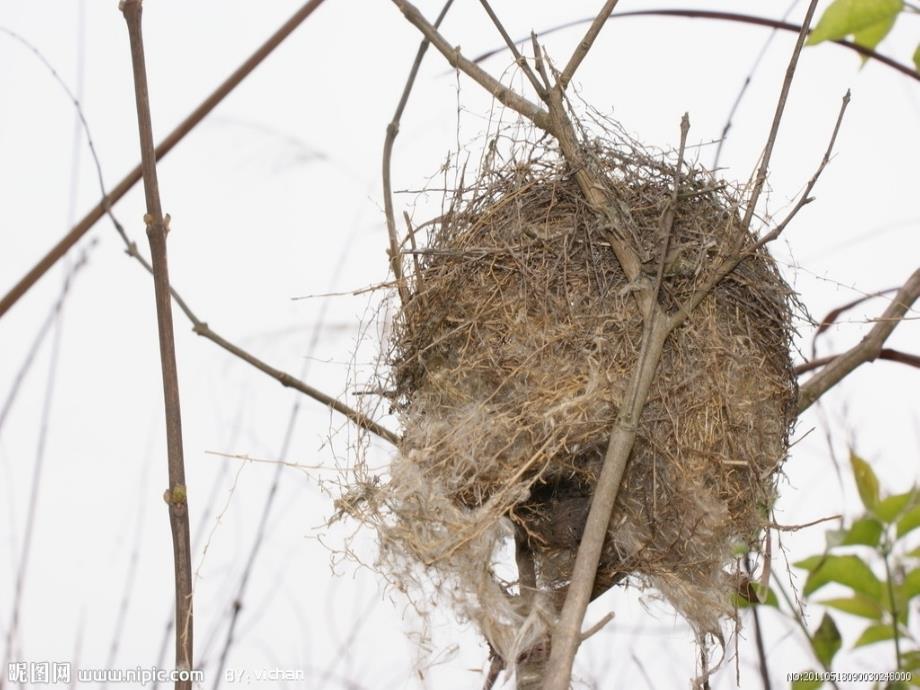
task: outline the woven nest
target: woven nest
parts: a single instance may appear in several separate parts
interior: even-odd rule
[[[643,324],[634,292],[610,248],[610,228],[590,209],[560,155],[533,148],[524,163],[511,162],[487,171],[471,186],[448,196],[449,210],[428,224],[427,244],[411,253],[410,301],[398,311],[389,345],[390,384],[405,433],[387,483],[363,486],[364,516],[376,514],[385,562],[396,579],[432,575],[463,613],[474,620],[506,660],[544,634],[547,626],[517,604],[515,584],[496,577],[495,560],[516,526],[533,552],[539,589],[547,595],[549,619],[565,592],[608,439],[639,351]],[[721,620],[732,613],[733,565],[738,554],[756,550],[775,497],[775,477],[787,450],[797,389],[790,362],[792,294],[766,250],[757,250],[716,286],[668,341],[638,427],[638,434],[619,492],[595,585],[595,596],[623,579],[660,591],[699,632],[718,633]],[[684,168],[659,300],[671,312],[687,300],[718,258],[754,241],[741,227],[735,193],[706,172]],[[630,210],[635,228],[628,238],[653,274],[657,267],[661,221],[674,186],[674,166],[623,141],[590,146],[589,163]]]

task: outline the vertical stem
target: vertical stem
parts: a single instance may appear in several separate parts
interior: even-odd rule
[[[166,242],[169,221],[163,217],[158,186],[141,24],[142,0],[123,0],[121,7],[129,32],[147,213],[145,219],[147,234],[151,252],[164,396],[169,487],[163,496],[169,507],[174,553],[174,569],[177,619],[176,632],[176,670],[187,671],[193,668],[193,643],[190,539],[182,442],[178,379],[170,296]],[[191,681],[187,679],[175,681],[177,690],[191,690]]]
[[[890,557],[891,547],[886,536],[885,541],[883,545],[882,552],[883,561],[886,575],[886,583],[891,609],[893,637],[896,659],[896,670],[901,670],[902,666],[902,661],[900,645],[900,636],[898,616],[898,609],[895,597],[892,575],[890,564]]]
[[[582,639],[581,624],[591,596],[604,541],[620,485],[636,435],[640,417],[670,330],[667,318],[655,310],[647,318],[651,319],[651,325],[612,432],[602,468],[596,484],[582,539],[579,546],[564,605],[553,631],[547,673],[543,683],[543,690],[565,690],[569,688],[575,655]]]
[[[764,690],[772,690],[762,628],[759,613],[758,603],[754,602],[750,608],[754,624],[755,640],[758,657],[760,674]],[[745,555],[744,562],[748,577],[753,577],[753,571],[751,561],[749,555]]]

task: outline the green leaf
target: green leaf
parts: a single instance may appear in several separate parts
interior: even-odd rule
[[[920,546],[909,551],[904,554],[906,557],[915,558],[920,558]]]
[[[920,44],[919,43],[913,55],[913,61],[916,68],[919,73],[920,71]]]
[[[920,669],[920,651],[909,651],[907,652],[902,652],[901,657],[901,666],[902,670],[909,670],[911,671]]]
[[[835,655],[842,646],[842,640],[838,629],[833,619],[829,614],[825,613],[818,628],[812,636],[811,643],[817,657],[824,667],[829,668]]]
[[[816,690],[822,687],[824,683],[822,681],[812,680],[794,680],[791,685],[791,690]],[[801,676],[811,676],[815,675],[815,671],[811,670],[808,670],[797,674]]]
[[[869,516],[855,520],[848,529],[840,531],[843,533],[839,536],[839,545],[864,545],[872,547],[877,547],[880,541],[883,530],[883,524],[874,518]]]
[[[920,569],[914,569],[907,572],[903,582],[900,587],[900,591],[904,596],[905,601],[908,601],[915,596],[920,595]]]
[[[920,526],[920,505],[911,509],[900,518],[897,523],[897,537],[900,538]]]
[[[883,611],[882,607],[878,601],[863,595],[856,594],[852,597],[842,598],[835,598],[819,601],[818,603],[853,615],[875,620],[880,621],[882,617]]]
[[[771,588],[764,588],[760,583],[751,581],[747,587],[747,594],[757,596],[758,602],[753,602],[737,593],[733,594],[734,605],[740,609],[748,608],[754,605],[770,606],[779,609],[779,601],[775,591]]]
[[[809,571],[813,570],[822,564],[828,556],[824,555],[815,555],[794,563],[793,564],[795,567]]]
[[[896,13],[883,20],[854,33],[852,38],[856,44],[873,50],[885,37],[890,31],[897,20],[898,14]]]
[[[850,459],[859,495],[864,506],[870,511],[874,511],[879,502],[879,482],[874,472],[868,463],[854,452],[851,452]]]
[[[890,496],[880,501],[875,510],[875,515],[884,522],[889,524],[893,522],[903,514],[909,508],[914,506],[917,501],[917,492],[915,488],[910,491],[905,493]]]
[[[873,624],[865,628],[863,632],[854,644],[854,648],[889,640],[894,638],[894,629],[892,625],[882,624]]]
[[[858,593],[863,594],[878,601],[881,593],[881,583],[866,563],[856,555],[837,556],[829,555],[824,557],[822,562],[812,569],[806,581],[803,592],[807,596],[830,582],[835,582],[849,587]]]
[[[904,6],[902,0],[835,0],[824,12],[815,28],[807,40],[807,45],[814,45],[823,41],[841,39],[849,35],[861,32],[896,16]]]

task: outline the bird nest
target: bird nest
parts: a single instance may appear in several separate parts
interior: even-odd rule
[[[403,587],[423,576],[477,625],[502,656],[511,662],[543,636],[566,591],[592,494],[615,419],[638,358],[643,329],[635,283],[627,279],[611,248],[611,233],[624,234],[590,208],[560,154],[534,147],[499,165],[493,156],[473,185],[447,194],[446,212],[427,224],[427,241],[410,251],[409,299],[396,313],[387,356],[391,391],[404,432],[386,482],[363,482],[340,505],[379,529],[383,567]],[[750,254],[709,293],[668,340],[649,393],[609,527],[594,590],[595,597],[622,579],[660,592],[700,632],[718,633],[722,619],[731,614],[738,554],[757,551],[776,493],[776,476],[787,451],[797,389],[790,362],[792,293],[763,248]],[[738,217],[738,193],[703,170],[684,165],[658,302],[672,312],[685,304],[717,261],[755,242]],[[622,138],[586,146],[588,163],[629,211],[633,226],[626,236],[652,275],[656,274],[663,216],[674,190],[675,165]],[[517,529],[519,548],[529,548],[544,606],[522,606],[521,588],[512,577],[500,578],[499,555]]]

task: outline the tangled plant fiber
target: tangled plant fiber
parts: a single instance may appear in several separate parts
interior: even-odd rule
[[[504,157],[491,155],[475,184],[452,192],[446,212],[427,224],[427,242],[411,253],[410,300],[397,314],[387,356],[391,390],[405,432],[387,482],[356,487],[343,505],[379,530],[383,567],[402,586],[433,580],[461,614],[471,619],[509,665],[545,636],[566,591],[593,489],[624,390],[639,353],[643,322],[634,292],[610,248],[611,229],[588,205],[557,151],[515,142]],[[790,360],[792,294],[765,249],[758,249],[716,286],[668,341],[646,404],[609,528],[594,589],[595,597],[621,580],[658,591],[701,633],[718,634],[724,617],[731,616],[737,554],[756,551],[775,496],[776,475],[786,454],[797,391]],[[681,308],[714,263],[755,241],[738,219],[738,194],[705,171],[684,166],[658,301],[669,312]],[[673,164],[644,150],[621,133],[608,131],[604,139],[584,144],[590,165],[628,208],[634,222],[628,238],[653,276],[657,271],[664,217],[676,177]],[[538,596],[496,575],[496,556],[516,531],[519,547],[532,552]]]

